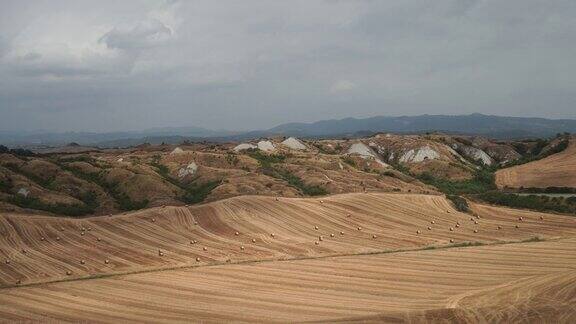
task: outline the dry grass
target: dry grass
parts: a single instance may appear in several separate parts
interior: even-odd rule
[[[527,188],[566,187],[576,187],[576,142],[572,138],[567,149],[559,153],[552,155],[540,160],[508,168],[500,170],[496,172],[496,183],[499,188],[507,187],[516,188],[523,187]]]

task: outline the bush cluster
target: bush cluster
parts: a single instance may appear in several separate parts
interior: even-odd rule
[[[516,208],[522,208],[540,211],[552,211],[564,213],[576,214],[576,197],[552,197],[540,195],[522,195],[498,192],[496,191],[482,193],[476,197],[489,203]]]

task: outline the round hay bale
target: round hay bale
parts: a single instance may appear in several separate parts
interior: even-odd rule
[[[323,241],[323,236],[319,236],[318,240],[319,238],[319,241]]]
[[[315,241],[315,245],[319,245],[319,242],[317,241]]]
[[[519,227],[519,225],[514,225],[516,226],[514,227],[518,229]]]
[[[276,196],[275,201],[279,201],[279,198],[277,197]]]
[[[373,234],[375,235],[372,235],[372,238],[375,239],[377,238],[377,235]]]
[[[519,217],[518,219],[519,221],[523,221],[523,217]]]
[[[203,251],[207,251],[208,250],[207,247],[203,247]]]
[[[81,236],[84,236],[85,234],[85,232],[81,232]]]
[[[56,241],[60,241],[60,237],[58,236],[56,236]]]
[[[40,238],[41,241],[45,241],[45,238],[43,237]]]
[[[198,256],[196,259],[197,262],[200,262],[200,258]]]
[[[454,243],[454,240],[452,239],[450,239],[450,243]]]
[[[319,201],[321,205],[322,204],[325,202],[322,200]]]
[[[239,234],[238,230],[237,232],[236,230],[235,235],[238,236]]]
[[[456,224],[455,227],[458,228],[461,226],[458,224]]]
[[[102,238],[98,237],[96,238],[99,243],[101,240],[101,239]]]
[[[360,231],[362,230],[362,227],[357,227],[357,230]]]
[[[85,264],[85,260],[80,260],[80,264],[84,265]]]
[[[335,236],[332,232],[330,235],[330,237],[334,237]]]
[[[198,225],[198,222],[196,221],[194,221],[194,225]]]
[[[241,246],[240,249],[243,250],[246,248],[243,246]]]
[[[427,227],[428,230],[432,230],[432,228],[431,227]]]
[[[8,259],[6,259],[5,262],[6,264],[10,264],[12,262]]]
[[[542,216],[540,216],[540,220],[544,220],[544,217]]]
[[[451,227],[448,229],[451,231],[455,230]]]
[[[275,234],[273,233],[270,234],[272,238],[275,238]]]
[[[252,239],[252,243],[256,243],[256,239]]]
[[[72,273],[69,269],[67,272],[66,270],[66,275],[70,276],[71,274],[72,276]]]
[[[475,228],[474,233],[478,233],[478,230],[476,229]]]
[[[476,221],[474,221],[474,224],[478,224],[478,222]]]
[[[433,220],[432,219],[431,224],[435,224],[435,221]]]
[[[88,227],[87,230],[90,231],[93,229],[90,227]]]
[[[317,230],[319,229],[318,226],[314,226],[314,229]]]
[[[151,219],[152,222],[156,222],[156,219],[154,218]]]
[[[81,232],[85,232],[85,228],[83,227],[81,227]]]
[[[419,234],[422,232],[419,230],[417,230],[416,233]]]
[[[342,231],[340,231],[340,235],[344,235],[344,232]]]

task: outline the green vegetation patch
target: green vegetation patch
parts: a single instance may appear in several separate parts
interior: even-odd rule
[[[275,166],[276,164],[285,162],[287,156],[280,154],[265,154],[257,150],[248,150],[247,154],[258,161],[264,174],[272,177],[286,181],[291,186],[296,188],[305,195],[310,196],[326,195],[329,192],[324,188],[317,185],[306,185],[303,180],[286,169]]]
[[[119,187],[119,183],[108,183],[104,178],[105,171],[86,173],[74,168],[69,167],[65,165],[60,165],[61,168],[71,173],[75,176],[86,181],[96,184],[109,194],[116,202],[120,210],[124,211],[128,211],[142,209],[148,206],[149,202],[148,200],[138,201],[131,200],[125,193],[122,193]],[[95,193],[93,199],[97,202]],[[82,199],[83,202],[88,203]]]
[[[520,144],[512,144],[517,151],[523,155],[523,157],[514,161],[512,161],[502,166],[504,168],[506,168],[531,162],[537,160],[539,160],[554,154],[559,153],[565,150],[569,145],[569,134],[558,134],[557,137],[558,138],[564,137],[558,144],[543,154],[542,151],[545,147],[551,143],[551,140],[542,139],[538,139],[536,144],[534,148],[529,152]]]
[[[345,156],[341,158],[343,162],[355,168],[356,167],[356,163],[354,159],[351,157],[349,156]]]
[[[470,210],[468,203],[466,199],[460,196],[454,195],[447,195],[446,197],[452,202],[457,211],[468,213]]]
[[[178,199],[183,202],[189,204],[196,204],[201,202],[205,200],[208,195],[217,187],[223,182],[220,180],[209,181],[204,183],[194,183],[184,184],[173,178],[170,174],[168,167],[159,163],[160,156],[155,156],[151,165],[156,168],[157,171],[160,176],[167,181],[183,190],[185,193],[180,197]],[[238,159],[235,155],[234,157]]]
[[[0,192],[4,192],[9,193],[12,188],[13,188],[13,184],[11,180],[12,179],[7,178],[5,179],[0,179]]]
[[[277,176],[274,177],[285,180],[290,185],[294,187],[299,189],[304,195],[313,196],[325,195],[328,194],[327,190],[321,186],[315,185],[308,185],[304,183],[301,179],[287,170],[283,169],[276,169]]]
[[[539,211],[553,211],[563,213],[576,214],[576,197],[553,197],[538,195],[522,195],[507,193],[505,193],[494,191],[478,194],[474,197],[492,204],[507,206],[514,208],[521,208]]]
[[[417,177],[420,181],[433,186],[442,192],[449,195],[479,194],[496,189],[494,173],[487,169],[483,169],[476,172],[475,176],[471,179],[457,181],[435,177],[428,173],[423,173]]]
[[[93,204],[89,205],[85,203],[84,205],[76,204],[64,204],[60,203],[54,204],[48,204],[43,202],[36,198],[30,197],[25,197],[21,195],[16,195],[10,198],[9,202],[20,207],[25,208],[32,209],[41,210],[60,215],[73,216],[82,216],[94,213],[95,206]]]
[[[211,181],[201,184],[191,184],[182,189],[185,189],[185,194],[181,198],[182,201],[188,204],[194,204],[199,203],[205,200],[206,198],[211,192],[213,190],[221,184],[221,181],[217,180],[215,181]]]

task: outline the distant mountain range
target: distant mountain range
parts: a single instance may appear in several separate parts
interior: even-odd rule
[[[468,135],[478,135],[501,139],[540,137],[548,137],[563,132],[576,133],[576,120],[568,119],[558,119],[507,117],[477,114],[469,115],[428,115],[391,117],[381,116],[366,118],[348,118],[337,120],[325,120],[312,123],[287,123],[269,129],[245,132],[235,132],[204,129],[200,127],[158,128],[132,132],[89,133],[81,132],[52,133],[10,132],[0,132],[0,143],[9,146],[39,146],[62,145],[73,142],[83,145],[94,145],[104,147],[122,147],[136,145],[143,143],[179,143],[185,140],[194,141],[212,141],[217,142],[246,140],[256,138],[273,136],[324,137],[336,136],[349,137],[379,132],[408,133],[441,132]]]

